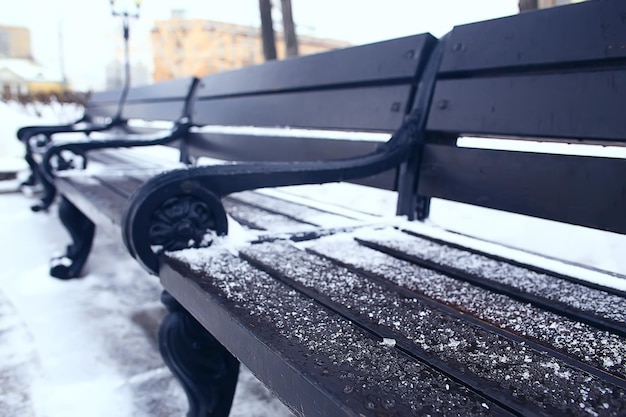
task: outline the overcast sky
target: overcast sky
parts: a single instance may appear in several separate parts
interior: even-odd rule
[[[292,0],[294,19],[300,32],[310,35],[348,41],[357,44],[366,43],[429,31],[439,37],[455,25],[513,14],[517,12],[517,0]],[[35,60],[58,71],[61,65],[60,50],[61,39],[66,73],[76,88],[103,88],[104,68],[122,46],[120,21],[111,16],[109,0],[18,0],[11,2],[11,7],[4,7],[0,16],[0,25],[27,26],[31,31],[32,47]],[[258,0],[143,0],[139,20],[131,23],[131,55],[151,67],[149,33],[154,20],[169,18],[172,9],[186,10],[188,18],[203,18],[258,26]],[[116,9],[121,10],[128,3],[134,10],[134,3],[116,0]]]

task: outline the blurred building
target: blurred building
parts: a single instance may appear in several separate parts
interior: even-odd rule
[[[32,59],[31,46],[30,32],[27,28],[10,26],[0,26],[0,58]]]
[[[32,56],[31,47],[30,31],[25,27],[0,26],[0,94],[5,98],[30,95],[59,93],[65,89],[64,77],[58,72],[42,66],[35,62]]]
[[[64,91],[65,85],[62,75],[56,71],[45,68],[30,59],[0,59],[0,92],[4,98],[30,95],[45,94],[55,94]]]
[[[154,70],[153,78],[156,82],[187,76],[201,76],[212,73],[264,62],[260,28],[255,27],[198,19],[184,19],[184,12],[174,11],[171,19],[156,21],[151,33],[153,48]],[[347,42],[303,36],[298,36],[300,56],[350,46]],[[284,58],[285,54],[284,38],[281,32],[276,32],[276,46],[279,59]]]

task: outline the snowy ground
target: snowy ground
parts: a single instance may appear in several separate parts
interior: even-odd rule
[[[117,416],[184,416],[186,402],[183,393],[163,364],[156,348],[155,331],[164,311],[159,302],[160,287],[156,279],[147,275],[124,251],[117,236],[98,234],[83,279],[61,282],[48,277],[48,260],[53,252],[62,250],[68,239],[54,212],[34,214],[28,209],[34,200],[14,191],[16,182],[3,181],[0,185],[0,258],[2,269],[0,276],[0,416],[30,417]],[[626,275],[626,237],[449,203],[434,202],[431,221],[451,229],[534,251],[546,255]],[[285,416],[290,415],[249,373],[243,372],[232,416]],[[16,126],[36,122],[33,115],[0,103],[0,169],[9,170],[21,166],[21,148],[14,138]],[[300,193],[326,199],[349,198],[343,203],[349,206],[367,197],[370,210],[388,214],[393,211],[393,196],[385,193],[370,194],[364,197],[361,189],[352,195],[334,185],[308,187]],[[44,114],[43,120],[54,120],[60,113]]]

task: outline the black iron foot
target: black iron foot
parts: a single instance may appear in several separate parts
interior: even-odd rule
[[[92,244],[95,231],[94,223],[63,196],[59,206],[59,217],[71,236],[72,242],[67,248],[65,255],[51,259],[50,275],[60,279],[68,279],[78,277],[88,257]]]
[[[169,312],[161,324],[159,335],[159,345],[162,357],[172,372],[180,382],[186,392],[189,403],[188,417],[227,417],[230,410],[238,376],[239,362],[208,332],[168,293],[164,291],[161,298]]]

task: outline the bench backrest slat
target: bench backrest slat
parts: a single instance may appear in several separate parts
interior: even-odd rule
[[[280,126],[320,129],[338,129],[358,131],[392,131],[400,125],[406,113],[411,90],[409,84],[397,86],[375,87],[320,91],[313,91],[228,98],[198,102],[195,107],[197,112],[194,116],[194,122],[216,125],[269,127]]]
[[[122,89],[118,89],[114,90],[102,91],[93,92],[86,106],[85,113],[91,117],[96,119],[101,118],[106,118],[110,119],[114,118],[117,114],[120,103],[120,101],[123,91]]]
[[[122,119],[139,119],[151,121],[175,121],[179,119],[185,110],[186,100],[191,88],[196,81],[194,77],[188,77],[150,85],[130,88],[123,108],[122,115]]]
[[[210,124],[256,126],[286,126],[308,128],[391,131],[398,127],[407,111],[415,84],[415,79],[423,54],[433,39],[430,35],[420,35],[406,38],[305,57],[297,60],[286,60],[210,76],[202,80],[193,118],[196,124]]]
[[[427,129],[434,131],[459,133],[469,135],[510,136],[532,138],[558,138],[603,141],[614,140],[623,142],[626,137],[626,118],[623,111],[626,92],[626,67],[622,70],[552,74],[517,75],[494,77],[443,80],[437,83]]]
[[[626,99],[626,35],[626,2],[615,0],[598,0],[585,3],[526,13],[505,18],[457,27],[448,35],[446,49],[438,75],[427,123],[427,140],[419,172],[418,195],[424,198],[434,197],[626,234],[623,211],[626,206],[626,189],[622,181],[626,172],[626,159],[557,154],[462,148],[449,139],[461,136],[505,137],[536,141],[547,140],[568,143],[626,144],[626,119],[622,113]]]
[[[276,162],[285,161],[288,154],[293,161],[306,161],[329,160],[354,157],[373,153],[381,143],[376,141],[364,141],[308,137],[303,139],[291,136],[283,136],[210,133],[210,140],[206,140],[208,134],[192,133],[189,142],[194,145],[196,155],[209,155],[213,158],[228,160],[234,155],[238,156],[239,160],[254,162]],[[395,171],[388,171],[378,175],[352,181],[359,184],[390,190],[395,189],[396,183]]]
[[[175,121],[179,119],[185,110],[186,100],[191,88],[197,80],[193,77],[188,77],[165,82],[130,88],[123,104],[121,116],[123,120],[138,119],[150,121]],[[93,93],[86,107],[86,113],[94,118],[112,118],[117,115],[123,89],[113,90]]]
[[[420,179],[419,192],[424,195],[553,220],[625,234],[626,230],[626,217],[623,210],[626,205],[626,187],[621,179],[626,178],[626,161],[620,159],[477,149],[430,144],[426,146]]]
[[[504,68],[558,65],[560,67],[582,61],[605,61],[609,58],[626,58],[624,33],[626,8],[626,2],[610,0],[595,0],[568,6],[523,13],[512,18],[498,19],[455,27],[450,36],[447,52],[443,59],[441,66],[441,73],[465,71],[473,71],[498,70]]]
[[[386,82],[393,80],[407,81],[414,78],[418,63],[428,45],[435,39],[429,35],[423,34],[365,45],[337,50],[291,59],[269,62],[236,70],[209,75],[201,80],[202,85],[197,98],[202,100],[214,97],[285,91],[295,91],[310,88],[316,89],[322,86],[331,86]]]

